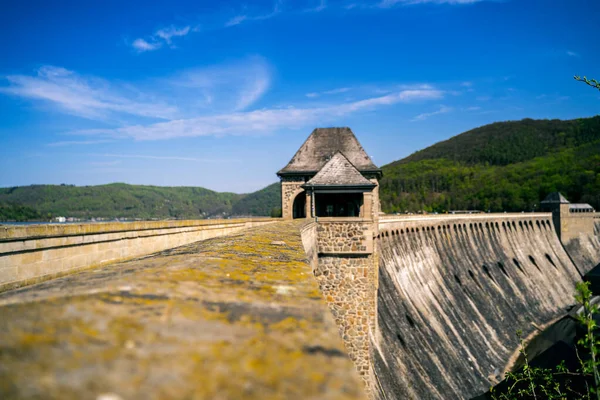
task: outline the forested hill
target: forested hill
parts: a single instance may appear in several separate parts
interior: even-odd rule
[[[566,121],[556,120],[530,120],[500,122],[480,127],[461,134],[417,152],[408,157],[384,166],[380,193],[383,212],[449,211],[454,210],[526,211],[539,210],[539,202],[550,192],[561,191],[571,202],[587,202],[600,210],[600,116]],[[198,218],[236,216],[275,216],[280,214],[280,185],[276,183],[251,194],[220,193],[197,187],[163,187],[117,184],[78,187],[67,185],[35,185],[22,187],[0,188],[0,220],[43,219],[54,216],[121,218]]]
[[[244,196],[232,205],[232,215],[243,215],[266,216],[279,217],[281,213],[281,187],[280,183],[274,183],[262,189]]]
[[[399,164],[419,161],[429,159],[445,159],[469,164],[486,163],[493,165],[506,165],[525,161],[564,149],[576,147],[596,141],[600,139],[600,115],[592,118],[569,120],[542,120],[524,119],[520,121],[497,122],[473,129],[419,151],[401,160],[391,163],[387,167]]]
[[[424,211],[439,211],[471,209],[498,211],[524,211],[539,210],[539,202],[550,192],[559,190],[572,202],[587,202],[600,209],[600,116],[589,118],[564,121],[558,120],[530,120],[500,122],[480,127],[464,133],[415,153],[408,157],[382,167],[384,174],[381,184],[382,209],[387,212]]]
[[[86,218],[141,218],[145,219],[156,218],[189,218],[226,217],[232,215],[276,215],[278,211],[272,209],[279,206],[279,195],[273,185],[252,194],[221,193],[198,187],[165,187],[134,185],[115,183],[115,184],[92,186],[54,185],[36,185],[7,188],[0,188],[0,220],[37,220],[60,216]],[[266,191],[271,198],[263,201],[261,195]]]

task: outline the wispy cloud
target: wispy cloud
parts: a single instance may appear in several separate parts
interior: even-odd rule
[[[422,121],[427,119],[433,116],[450,112],[454,109],[453,108],[445,106],[442,105],[437,111],[435,111],[427,113],[423,113],[418,115],[411,120],[412,121]]]
[[[318,4],[319,5],[313,6],[315,7],[308,8],[303,11],[307,12],[318,12],[322,11],[327,8],[327,5],[325,0],[320,0]]]
[[[338,94],[345,93],[351,90],[351,88],[347,87],[341,87],[343,88],[338,88],[324,91],[320,92],[315,92],[307,93],[305,96],[309,98],[315,98],[324,95],[333,95]]]
[[[241,14],[229,19],[224,25],[224,27],[230,27],[235,26],[247,21],[255,21],[266,20],[274,17],[278,15],[282,11],[281,4],[281,0],[275,2],[273,9],[270,12],[262,14],[253,15],[245,14]]]
[[[245,15],[237,15],[229,20],[225,23],[225,27],[229,27],[233,26],[238,25],[248,19],[249,18]]]
[[[153,34],[135,39],[129,43],[138,53],[154,51],[164,47],[175,48],[174,38],[182,37],[194,32],[209,31],[233,27],[249,22],[267,20],[284,13],[301,14],[317,13],[329,8],[338,8],[347,10],[369,8],[391,8],[397,6],[404,6],[428,4],[441,5],[462,5],[473,4],[486,1],[499,1],[497,0],[374,0],[376,2],[331,4],[326,0],[311,0],[312,4],[305,8],[295,7],[287,4],[284,10],[283,0],[275,0],[272,9],[245,7],[236,14],[224,18],[221,12],[211,15],[208,23],[202,25],[202,29],[190,25],[180,26],[171,26],[156,30]]]
[[[140,159],[163,160],[167,160],[188,161],[198,161],[201,159],[190,157],[168,156],[139,155],[123,154],[103,154],[99,155],[103,157],[120,158],[135,158]]]
[[[270,86],[272,71],[268,63],[262,57],[254,56],[239,61],[202,68],[190,69],[175,76],[168,82],[175,87],[186,89],[196,97],[199,91],[204,96],[205,104],[213,109],[226,109],[237,111],[245,109],[252,105],[263,96]]]
[[[0,76],[0,93],[31,99],[65,113],[89,119],[105,121],[112,124],[121,125],[127,120],[133,120],[137,123],[145,122],[139,118],[170,120],[195,116],[204,111],[223,112],[240,111],[249,107],[259,100],[270,87],[272,71],[269,65],[263,58],[254,56],[234,62],[203,68],[190,69],[168,78],[155,79],[137,84],[122,82],[110,82],[104,79],[83,76],[64,68],[49,66],[42,67],[33,75],[11,75],[4,77],[5,86]]]
[[[459,5],[474,4],[485,0],[382,0],[379,4],[380,7],[386,8],[391,7],[397,5],[408,5],[431,4],[438,4]]]
[[[190,26],[187,26],[178,28],[174,26],[169,27],[161,29],[157,31],[155,35],[160,38],[164,40],[167,44],[172,45],[172,37],[178,37],[187,35],[190,31]]]
[[[410,85],[397,85],[378,95],[372,90],[362,90],[346,87],[330,89],[320,93],[331,95],[345,93],[352,90],[357,100],[342,99],[337,96],[325,98],[318,103],[308,104],[300,98],[298,105],[288,101],[291,106],[265,106],[257,109],[256,105],[269,88],[271,80],[270,68],[264,59],[256,56],[233,63],[184,71],[167,78],[156,78],[142,85],[123,82],[110,82],[96,77],[84,77],[63,68],[53,67],[42,67],[35,76],[16,75],[7,77],[8,86],[0,86],[0,92],[52,104],[56,110],[81,117],[101,120],[110,126],[92,129],[76,129],[66,133],[82,136],[82,140],[74,140],[50,143],[48,146],[91,145],[119,139],[150,140],[160,140],[183,137],[239,135],[261,135],[284,129],[297,129],[317,124],[334,123],[354,114],[376,110],[402,103],[416,103],[442,99],[448,92],[428,84]],[[448,112],[445,106],[441,112]]]
[[[55,106],[63,112],[87,118],[105,120],[116,114],[124,114],[157,119],[172,119],[178,115],[178,110],[174,107],[138,92],[132,92],[124,86],[117,87],[102,79],[84,77],[64,68],[51,66],[44,66],[37,70],[37,74],[33,76],[21,75],[9,75],[4,78],[10,85],[0,87],[0,92],[31,99],[45,101]]]
[[[121,161],[119,160],[116,160],[112,161],[96,161],[87,163],[89,164],[89,165],[102,167],[113,166],[121,164]]]
[[[81,141],[61,141],[49,143],[48,142],[47,146],[52,147],[59,147],[75,145],[94,145],[98,144],[114,142],[114,140],[85,140]]]
[[[162,43],[158,42],[149,42],[144,39],[139,38],[135,40],[134,40],[131,45],[135,49],[139,52],[143,52],[156,50],[162,47]]]
[[[569,56],[574,57],[580,57],[580,54],[573,51],[568,51],[565,53]]]
[[[442,98],[445,92],[435,89],[415,89],[400,91],[383,96],[367,98],[362,100],[325,106],[298,108],[293,107],[264,109],[245,112],[230,113],[176,120],[160,123],[130,126],[114,129],[104,129],[84,130],[73,133],[84,135],[99,135],[116,138],[131,138],[137,140],[159,140],[183,137],[208,136],[243,135],[257,135],[269,133],[281,129],[296,129],[313,124],[332,122],[352,114],[375,109],[400,103],[410,103]]]
[[[112,158],[131,159],[146,159],[150,160],[171,161],[180,161],[203,162],[211,163],[232,162],[239,162],[239,160],[227,159],[209,159],[192,157],[172,156],[158,156],[150,155],[128,154],[113,154],[110,153],[106,154],[91,154],[95,156]]]
[[[174,49],[173,38],[185,36],[191,32],[191,27],[189,26],[177,27],[172,25],[172,26],[157,30],[154,34],[146,38],[136,38],[130,45],[139,53],[157,50],[166,45]]]

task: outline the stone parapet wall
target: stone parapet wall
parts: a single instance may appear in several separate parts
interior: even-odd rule
[[[317,231],[318,235],[318,252],[321,254],[369,254],[373,252],[373,222],[360,218],[319,218]]]
[[[304,251],[300,233],[310,236],[311,226],[303,226],[304,220],[263,225],[229,236],[194,243],[139,259],[107,265],[49,281],[32,288],[17,289],[0,293],[0,330],[3,350],[0,354],[0,399],[236,399],[250,400],[283,399],[366,400],[361,379],[347,356],[334,319],[320,293]]]
[[[57,225],[0,226],[0,290],[36,282],[58,276],[84,268],[146,255],[193,242],[233,233],[246,228],[272,223],[278,219],[259,218],[255,219],[179,221],[163,221],[124,223],[112,223]]]
[[[336,321],[341,336],[344,341],[348,353],[365,383],[367,391],[370,395],[374,377],[371,366],[369,331],[376,320],[375,275],[374,258],[370,255],[352,257],[348,256],[321,256],[314,273],[322,293],[325,298]]]
[[[373,237],[374,225],[372,220],[360,218],[318,218],[316,222],[312,220],[304,224],[301,231],[304,247],[313,268],[313,272],[322,293],[334,317],[348,353],[364,382],[368,395],[372,398],[374,383],[370,343],[370,334],[376,330],[377,311],[376,306],[377,282],[377,253],[373,246]]]

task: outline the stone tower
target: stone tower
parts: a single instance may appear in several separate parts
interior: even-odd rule
[[[379,212],[379,199],[378,180],[381,176],[381,170],[375,166],[349,127],[341,128],[318,128],[314,130],[287,165],[276,174],[281,178],[282,194],[282,218],[287,219],[317,216],[310,211],[315,209],[311,204],[312,198],[303,185],[316,175],[337,152],[341,153],[364,178],[372,182],[375,186],[372,191],[371,206],[371,211],[376,219]]]
[[[542,212],[552,212],[554,225],[559,238],[564,245],[581,234],[590,236],[594,234],[594,221],[595,211],[591,205],[583,203],[570,203],[560,192],[552,192],[541,203]]]
[[[314,130],[286,167],[278,172],[282,185],[282,211],[284,219],[301,218],[314,218],[317,225],[316,229],[318,261],[313,271],[321,290],[335,318],[349,355],[363,378],[368,392],[372,394],[373,376],[369,334],[376,329],[376,303],[378,276],[378,258],[374,238],[378,235],[379,201],[378,180],[381,176],[381,170],[375,166],[349,128],[319,128]]]

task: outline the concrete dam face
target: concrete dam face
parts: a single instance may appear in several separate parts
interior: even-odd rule
[[[573,296],[576,283],[581,280],[581,275],[559,241],[549,216],[504,215],[499,217],[475,216],[460,218],[397,220],[383,218],[379,224],[380,232],[377,242],[379,250],[379,285],[377,297],[378,329],[371,338],[376,390],[380,399],[403,398],[418,399],[439,398],[454,399],[475,397],[488,390],[490,385],[503,379],[504,372],[516,359],[518,344],[515,332],[522,329],[524,337],[531,335],[564,314],[567,308],[574,303]]]

